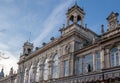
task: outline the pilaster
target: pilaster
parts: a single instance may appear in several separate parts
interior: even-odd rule
[[[72,76],[74,75],[74,66],[75,68],[74,59],[74,54],[72,54],[70,55],[69,66],[69,75]]]
[[[100,53],[101,61],[101,69],[104,69],[104,49],[102,48]]]
[[[77,23],[77,16],[74,16],[74,23]]]
[[[44,65],[42,64],[40,64],[40,71],[39,69],[40,72],[39,81],[42,81],[43,79],[43,71]]]
[[[36,66],[34,65],[32,69],[33,69],[33,74],[32,81],[35,82],[36,74]]]
[[[106,64],[107,68],[110,68],[110,49],[108,47],[106,50],[107,56],[107,60],[106,58],[107,62],[107,64],[106,62],[107,66]]]
[[[81,25],[84,26],[84,19],[82,17],[81,21]]]
[[[119,61],[119,66],[120,64],[120,44],[118,44],[118,49]]]
[[[59,77],[63,77],[64,75],[64,60],[61,60],[60,63],[60,68]]]
[[[53,64],[53,61],[49,61],[48,64],[49,62],[48,69],[49,67],[49,72],[48,79],[52,79],[52,70],[53,66],[52,68]]]
[[[29,70],[27,68],[26,73],[26,78],[25,83],[28,83],[29,75]]]
[[[94,50],[93,55],[93,71],[96,71],[96,55]]]

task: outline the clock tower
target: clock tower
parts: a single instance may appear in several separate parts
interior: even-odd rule
[[[113,30],[118,27],[119,23],[118,19],[118,15],[120,14],[112,12],[108,17],[108,19],[107,17],[108,23],[109,31]]]

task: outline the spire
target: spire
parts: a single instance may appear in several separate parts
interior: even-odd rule
[[[77,6],[77,0],[75,2],[75,6]]]
[[[77,2],[77,0],[75,2],[75,7],[77,8],[78,7]]]

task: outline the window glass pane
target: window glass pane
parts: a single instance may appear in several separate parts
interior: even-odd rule
[[[96,70],[100,70],[101,66],[100,61],[100,52],[97,52],[96,55]]]
[[[65,61],[64,62],[64,76],[68,76],[69,74],[69,61],[67,60]]]
[[[79,58],[79,62],[78,67],[79,74],[83,73],[82,72],[82,58]]]
[[[83,60],[83,72],[86,73],[84,72],[89,72],[93,71],[93,55],[91,54],[89,54],[85,56]]]
[[[96,70],[100,70],[100,59],[97,59],[96,64]]]
[[[116,48],[112,48],[110,52],[110,57],[111,67],[120,65],[119,62],[118,49]]]
[[[119,58],[118,53],[115,53],[116,57],[116,64],[118,67],[119,63]]]
[[[59,76],[59,60],[58,55],[55,55],[54,60],[53,58],[54,63],[53,64],[53,68],[52,72],[53,78],[58,78]]]

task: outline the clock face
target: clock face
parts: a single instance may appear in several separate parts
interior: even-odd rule
[[[113,28],[114,30],[115,24],[113,21],[110,25],[112,30]]]

